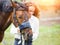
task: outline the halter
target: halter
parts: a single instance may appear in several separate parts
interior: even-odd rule
[[[21,24],[19,23],[17,18],[16,15],[16,9],[14,8],[13,10],[14,14],[13,12],[13,17],[14,23],[18,23],[19,26]],[[17,25],[15,24],[14,24],[15,26]]]

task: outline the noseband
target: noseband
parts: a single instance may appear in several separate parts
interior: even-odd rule
[[[14,24],[16,27],[17,22],[19,26],[20,22],[19,24],[18,20],[16,16],[16,11],[14,7],[13,13],[14,11],[13,16]]]

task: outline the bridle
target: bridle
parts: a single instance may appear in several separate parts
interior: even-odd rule
[[[19,26],[21,24],[19,23],[17,18],[16,15],[16,11],[14,7],[13,12],[13,17],[14,23],[17,23],[18,23]],[[15,24],[13,25],[17,26]]]

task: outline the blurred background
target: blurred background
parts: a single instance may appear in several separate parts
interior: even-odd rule
[[[19,2],[24,1],[31,1],[37,4],[38,7],[40,11],[40,21],[39,19],[40,23],[40,28],[39,33],[40,31],[39,36],[40,37],[36,38],[38,39],[33,42],[33,45],[60,45],[60,0],[15,0]],[[10,34],[10,30],[11,24],[10,27],[5,31],[5,35],[3,40],[0,44],[1,45],[13,45],[14,43],[14,35]]]

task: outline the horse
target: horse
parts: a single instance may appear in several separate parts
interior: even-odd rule
[[[24,4],[20,4],[19,6],[17,2],[8,1],[8,0],[0,0],[0,43],[3,40],[3,37],[4,37],[4,33],[6,29],[9,27],[10,24],[12,23],[14,23],[14,25],[17,27],[18,26],[18,24],[21,24],[23,21],[27,21],[28,18],[26,19],[26,16],[27,16],[27,11],[25,10],[26,8],[23,6]],[[17,25],[15,23],[18,22]],[[21,11],[23,14],[20,13]],[[21,10],[21,9],[23,9]],[[19,8],[19,9],[18,9]],[[19,14],[18,14],[19,13]]]

